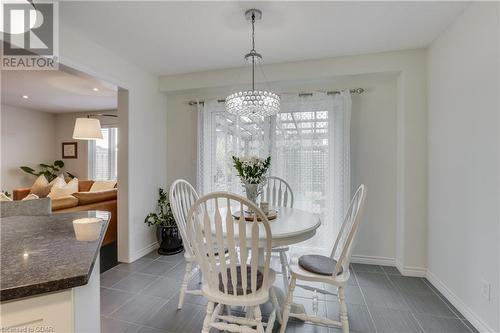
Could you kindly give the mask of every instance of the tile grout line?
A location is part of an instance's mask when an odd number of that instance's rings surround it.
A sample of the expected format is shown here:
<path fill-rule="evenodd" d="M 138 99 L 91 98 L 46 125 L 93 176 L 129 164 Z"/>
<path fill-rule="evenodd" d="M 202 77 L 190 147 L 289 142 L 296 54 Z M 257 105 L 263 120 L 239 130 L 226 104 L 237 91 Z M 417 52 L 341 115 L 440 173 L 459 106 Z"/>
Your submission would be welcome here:
<path fill-rule="evenodd" d="M 430 282 L 426 282 L 426 281 L 427 280 L 422 278 L 422 280 L 432 291 L 437 297 L 443 301 L 450 310 L 450 311 L 456 315 L 457 319 L 459 319 L 467 328 L 471 333 L 474 333 L 469 326 L 464 321 L 459 315 L 460 315 L 464 316 L 460 313 L 460 314 L 457 313 L 458 309 L 456 311 L 451 308 L 448 303 L 449 301 L 444 296 L 443 294 L 442 298 L 434 289 L 435 287 L 430 285 Z"/>
<path fill-rule="evenodd" d="M 387 272 L 382 268 L 387 278 L 391 284 L 394 288 L 396 292 L 402 299 L 404 303 L 408 306 L 409 312 L 411 316 L 415 321 L 422 332 L 426 333 L 426 332 L 422 325 L 415 315 L 411 309 L 411 307 L 402 293 L 397 287 L 392 280 Z M 401 276 L 405 277 L 402 275 L 401 275 Z"/>
<path fill-rule="evenodd" d="M 456 319 L 462 319 L 457 315 L 456 311 L 453 311 L 443 298 L 438 295 L 422 278 L 401 275 L 401 277 L 406 278 L 414 278 L 422 280 L 429 288 L 432 292 L 431 293 L 425 292 L 407 291 L 411 294 L 435 294 L 446 306 L 449 309 L 453 316 L 441 315 L 425 313 L 420 313 L 418 314 L 425 315 L 439 318 Z M 396 286 L 396 290 L 403 298 L 406 302 L 406 300 L 402 292 Z M 394 285 L 393 281 L 391 279 L 389 274 L 388 276 L 390 282 Z M 414 313 L 413 312 L 410 307 L 410 312 Z"/>
<path fill-rule="evenodd" d="M 162 331 L 162 329 L 159 329 L 155 327 L 142 324 L 140 324 L 128 321 L 121 319 L 115 318 L 108 315 L 101 315 L 101 317 L 105 317 L 105 318 L 117 321 L 135 326 L 138 326 L 138 330 L 139 329 L 142 327 L 149 328 Z M 165 333 L 171 333 L 173 332 L 168 331 L 165 331 Z M 140 331 L 135 331 L 138 332 Z"/>
<path fill-rule="evenodd" d="M 458 316 L 462 314 L 460 313 L 459 315 L 457 312 L 458 310 L 456 311 L 451 308 L 448 304 L 449 301 L 444 296 L 439 295 L 434 289 L 436 287 L 429 285 L 431 284 L 427 283 L 425 279 L 422 279 L 422 280 L 432 291 L 437 297 L 443 301 L 450 310 L 451 312 L 455 314 L 458 319 L 463 319 Z"/>
<path fill-rule="evenodd" d="M 372 315 L 367 302 L 363 291 L 360 284 L 359 283 L 356 272 L 355 273 L 354 265 L 352 269 L 353 273 L 353 274 L 358 286 L 363 299 L 365 305 L 367 310 L 376 333 L 378 333 L 378 330 L 375 324 L 375 322 Z"/>
<path fill-rule="evenodd" d="M 468 329 L 471 333 L 475 333 L 476 332 L 472 329 L 473 325 L 466 319 L 464 319 L 460 318 L 460 319 L 462 322 Z M 467 324 L 468 323 L 470 324 Z"/>
<path fill-rule="evenodd" d="M 421 278 L 419 279 L 426 285 L 427 285 L 432 292 L 432 294 L 434 294 L 442 301 L 455 317 L 451 317 L 438 315 L 426 314 L 421 314 L 424 315 L 428 315 L 432 317 L 446 319 L 457 319 L 461 321 L 467 328 L 471 333 L 474 333 L 470 328 L 464 321 L 462 318 L 460 318 L 456 311 L 455 311 L 448 305 L 447 300 L 440 296 L 433 288 L 433 286 L 431 286 L 427 283 L 425 279 Z M 425 330 L 418 319 L 412 311 L 409 312 L 416 321 L 423 332 L 427 332 Z M 396 291 L 402 296 L 403 296 L 403 300 L 407 303 L 405 298 L 401 291 L 396 287 Z M 394 285 L 394 283 L 387 272 L 386 273 L 386 274 L 390 282 Z M 404 278 L 406 276 L 400 275 Z"/>
<path fill-rule="evenodd" d="M 147 288 L 152 285 L 154 285 L 152 284 L 163 277 L 161 276 L 156 276 L 156 278 L 135 293 L 130 294 L 134 294 L 134 297 L 133 297 L 129 300 L 110 313 L 109 316 L 113 315 L 114 314 L 120 309 L 127 304 L 131 302 L 138 296 Z M 158 308 L 159 309 L 170 301 L 174 296 L 171 297 L 166 300 L 165 299 L 153 296 L 149 296 L 152 297 L 156 298 L 166 301 L 162 303 L 161 303 Z M 178 262 L 178 263 L 174 265 L 174 267 L 166 272 L 165 273 L 169 272 L 179 265 L 182 262 Z M 109 289 L 121 291 L 123 290 L 111 288 L 109 288 Z M 124 291 L 125 292 L 130 293 L 129 291 Z M 125 276 L 122 280 L 126 278 Z M 135 273 L 133 272 L 128 272 L 131 273 Z M 112 285 L 116 285 L 116 283 Z M 150 295 L 146 295 L 144 296 L 148 296 Z M 145 274 L 148 275 L 150 274 Z"/>
<path fill-rule="evenodd" d="M 113 315 L 114 314 L 120 309 L 127 304 L 128 304 L 138 297 L 139 296 L 143 290 L 144 290 L 151 285 L 156 281 L 160 279 L 159 275 L 158 277 L 149 283 L 144 287 L 139 290 L 135 293 L 132 293 L 135 295 L 130 300 L 121 305 L 116 309 L 109 314 L 109 316 Z M 152 296 L 149 297 L 152 297 L 157 298 L 163 300 L 165 299 L 163 299 L 158 297 Z M 162 306 L 167 303 L 165 302 L 160 305 Z M 120 290 L 118 289 L 112 289 L 115 290 Z M 150 295 L 143 295 L 145 296 L 149 296 Z"/>

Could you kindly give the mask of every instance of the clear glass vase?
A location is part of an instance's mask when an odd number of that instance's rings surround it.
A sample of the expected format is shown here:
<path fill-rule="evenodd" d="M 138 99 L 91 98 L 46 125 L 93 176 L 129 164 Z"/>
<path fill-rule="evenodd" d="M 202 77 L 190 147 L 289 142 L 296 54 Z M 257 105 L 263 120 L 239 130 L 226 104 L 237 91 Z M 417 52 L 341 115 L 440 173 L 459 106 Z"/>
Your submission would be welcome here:
<path fill-rule="evenodd" d="M 260 194 L 261 190 L 261 184 L 260 184 L 243 183 L 244 188 L 247 199 L 254 203 L 254 204 L 258 206 L 258 198 Z"/>

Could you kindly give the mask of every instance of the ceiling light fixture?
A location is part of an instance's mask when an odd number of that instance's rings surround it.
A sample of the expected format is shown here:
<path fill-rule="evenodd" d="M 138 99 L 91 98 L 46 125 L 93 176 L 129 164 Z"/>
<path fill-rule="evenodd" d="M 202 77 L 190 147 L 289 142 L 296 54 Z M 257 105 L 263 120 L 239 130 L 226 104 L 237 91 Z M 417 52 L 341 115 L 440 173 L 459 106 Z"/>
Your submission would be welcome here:
<path fill-rule="evenodd" d="M 92 89 L 94 92 L 98 92 L 99 90 L 99 88 L 95 87 Z"/>
<path fill-rule="evenodd" d="M 86 140 L 94 140 L 103 139 L 100 122 L 96 117 L 117 117 L 117 115 L 107 114 L 92 114 L 94 115 L 89 115 L 85 118 L 76 118 L 75 123 L 74 130 L 72 135 L 73 139 Z"/>
<path fill-rule="evenodd" d="M 22 95 L 23 100 L 24 99 L 28 99 L 30 97 L 27 95 Z"/>
<path fill-rule="evenodd" d="M 250 9 L 245 12 L 246 19 L 251 21 L 252 27 L 252 48 L 249 53 L 243 57 L 252 64 L 252 83 L 251 90 L 235 92 L 227 97 L 225 102 L 226 110 L 230 113 L 241 116 L 271 116 L 277 114 L 280 109 L 280 97 L 276 94 L 272 92 L 259 90 L 255 90 L 255 63 L 262 60 L 262 55 L 255 50 L 255 21 L 262 19 L 262 12 L 257 9 Z"/>

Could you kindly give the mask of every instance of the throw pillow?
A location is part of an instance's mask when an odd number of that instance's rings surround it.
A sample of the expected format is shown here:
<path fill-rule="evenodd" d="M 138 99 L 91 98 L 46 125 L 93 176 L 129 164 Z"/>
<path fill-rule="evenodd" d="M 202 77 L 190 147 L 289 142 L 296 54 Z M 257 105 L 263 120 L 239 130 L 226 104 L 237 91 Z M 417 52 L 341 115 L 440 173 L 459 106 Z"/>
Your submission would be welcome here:
<path fill-rule="evenodd" d="M 39 196 L 33 193 L 31 193 L 29 194 L 21 200 L 30 200 L 39 199 Z"/>
<path fill-rule="evenodd" d="M 62 179 L 58 177 L 55 181 L 48 195 L 51 199 L 55 199 L 63 197 L 66 197 L 76 192 L 78 192 L 78 179 L 74 177 L 71 181 L 66 184 L 66 182 Z"/>
<path fill-rule="evenodd" d="M 40 175 L 35 181 L 31 188 L 30 193 L 32 193 L 38 196 L 39 197 L 45 197 L 49 194 L 51 186 L 44 175 Z"/>
<path fill-rule="evenodd" d="M 79 205 L 91 204 L 92 203 L 105 201 L 112 200 L 116 200 L 117 198 L 117 190 L 115 187 L 114 189 L 101 191 L 89 192 L 81 192 L 73 193 L 73 197 L 74 195 L 79 201 Z"/>
<path fill-rule="evenodd" d="M 60 174 L 49 183 L 49 186 L 52 187 L 56 182 L 60 182 L 60 180 L 64 181 L 65 184 L 66 182 L 66 181 L 63 174 L 62 173 Z"/>
<path fill-rule="evenodd" d="M 92 185 L 89 191 L 92 192 L 94 192 L 106 190 L 110 190 L 114 188 L 115 188 L 117 182 L 115 181 L 95 181 Z"/>
<path fill-rule="evenodd" d="M 0 202 L 3 201 L 12 201 L 12 199 L 5 194 L 6 193 L 0 192 Z"/>

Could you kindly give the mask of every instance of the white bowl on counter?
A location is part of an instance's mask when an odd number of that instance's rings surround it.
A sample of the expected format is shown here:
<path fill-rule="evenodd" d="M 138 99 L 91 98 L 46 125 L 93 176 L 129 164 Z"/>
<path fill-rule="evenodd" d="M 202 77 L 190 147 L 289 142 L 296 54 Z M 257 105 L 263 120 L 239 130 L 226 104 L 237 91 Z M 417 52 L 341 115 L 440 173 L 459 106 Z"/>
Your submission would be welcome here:
<path fill-rule="evenodd" d="M 73 225 L 76 238 L 79 241 L 94 241 L 98 239 L 100 235 L 102 223 L 102 219 L 98 218 L 82 218 L 73 221 Z"/>

